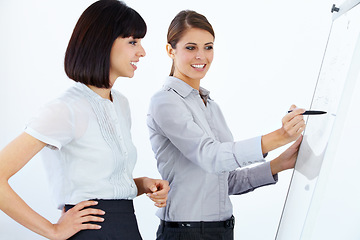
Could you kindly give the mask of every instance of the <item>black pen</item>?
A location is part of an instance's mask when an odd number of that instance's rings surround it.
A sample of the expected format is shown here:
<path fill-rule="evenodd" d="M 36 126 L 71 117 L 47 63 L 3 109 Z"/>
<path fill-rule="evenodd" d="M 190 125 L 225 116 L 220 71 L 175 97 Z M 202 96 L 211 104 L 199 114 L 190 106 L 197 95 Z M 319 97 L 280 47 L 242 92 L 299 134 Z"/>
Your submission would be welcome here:
<path fill-rule="evenodd" d="M 328 113 L 324 111 L 312 110 L 308 110 L 301 114 L 302 115 L 316 115 L 324 114 Z M 291 110 L 289 111 L 287 112 L 289 113 L 293 111 Z"/>

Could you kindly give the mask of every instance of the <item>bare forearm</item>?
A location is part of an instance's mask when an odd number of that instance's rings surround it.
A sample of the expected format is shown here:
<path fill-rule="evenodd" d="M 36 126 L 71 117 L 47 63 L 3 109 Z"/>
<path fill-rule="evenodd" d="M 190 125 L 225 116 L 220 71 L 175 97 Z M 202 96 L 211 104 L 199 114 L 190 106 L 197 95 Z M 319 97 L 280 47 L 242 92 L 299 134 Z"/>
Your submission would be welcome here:
<path fill-rule="evenodd" d="M 275 160 L 270 161 L 270 166 L 272 174 L 273 175 L 274 175 L 284 170 L 281 168 L 281 164 L 279 163 L 278 159 L 273 159 Z"/>
<path fill-rule="evenodd" d="M 25 227 L 39 234 L 48 238 L 53 238 L 52 232 L 53 226 L 50 222 L 41 216 L 28 206 L 17 194 L 10 186 L 8 182 L 11 177 L 17 172 L 36 154 L 43 148 L 46 144 L 25 133 L 23 133 L 7 145 L 4 149 L 0 151 L 0 210 Z"/>
<path fill-rule="evenodd" d="M 37 213 L 26 204 L 10 187 L 7 182 L 1 181 L 0 186 L 0 209 L 6 214 L 14 220 L 20 224 L 34 232 L 43 236 L 49 239 L 54 239 L 54 229 L 53 224 Z"/>
<path fill-rule="evenodd" d="M 262 136 L 261 141 L 262 153 L 264 154 L 269 152 L 287 143 L 285 141 L 279 129 L 268 134 Z"/>

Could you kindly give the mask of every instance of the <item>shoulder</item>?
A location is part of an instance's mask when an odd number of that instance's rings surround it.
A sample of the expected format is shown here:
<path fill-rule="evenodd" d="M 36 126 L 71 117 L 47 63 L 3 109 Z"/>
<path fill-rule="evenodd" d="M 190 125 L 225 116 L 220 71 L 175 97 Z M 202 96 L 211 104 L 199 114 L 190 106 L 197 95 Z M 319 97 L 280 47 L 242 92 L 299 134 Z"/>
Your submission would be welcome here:
<path fill-rule="evenodd" d="M 117 103 L 122 105 L 124 106 L 128 106 L 129 104 L 127 97 L 118 91 L 113 89 L 112 88 L 111 93 L 113 95 L 114 101 L 115 99 Z"/>
<path fill-rule="evenodd" d="M 163 89 L 156 93 L 151 99 L 149 109 L 148 116 L 154 118 L 158 122 L 165 122 L 183 119 L 188 117 L 192 118 L 186 103 L 183 98 L 172 89 Z"/>
<path fill-rule="evenodd" d="M 52 118 L 56 118 L 65 119 L 65 118 L 70 119 L 74 118 L 75 115 L 83 114 L 89 110 L 91 110 L 91 105 L 87 100 L 85 96 L 81 91 L 81 90 L 75 87 L 71 87 L 61 94 L 61 95 L 45 104 L 40 108 L 40 113 L 51 116 Z"/>
<path fill-rule="evenodd" d="M 116 90 L 112 89 L 111 92 L 113 99 L 113 103 L 115 107 L 116 111 L 120 111 L 122 114 L 128 116 L 130 119 L 130 106 L 128 100 L 123 94 Z"/>
<path fill-rule="evenodd" d="M 183 102 L 183 97 L 182 99 L 181 95 L 177 94 L 175 90 L 170 88 L 163 88 L 163 89 L 154 94 L 151 98 L 150 103 L 151 105 L 156 106 L 164 104 L 179 104 Z"/>
<path fill-rule="evenodd" d="M 120 92 L 117 90 L 113 89 L 112 88 L 111 93 L 117 97 L 120 101 L 128 101 L 125 95 L 124 95 Z"/>
<path fill-rule="evenodd" d="M 62 102 L 71 106 L 78 104 L 83 104 L 88 101 L 86 101 L 86 97 L 81 89 L 75 86 L 73 86 L 65 91 L 57 100 L 58 100 Z"/>
<path fill-rule="evenodd" d="M 169 111 L 169 110 L 181 108 L 183 106 L 185 106 L 183 100 L 183 98 L 179 95 L 172 89 L 162 89 L 156 93 L 151 97 L 150 104 L 150 112 L 165 111 Z"/>

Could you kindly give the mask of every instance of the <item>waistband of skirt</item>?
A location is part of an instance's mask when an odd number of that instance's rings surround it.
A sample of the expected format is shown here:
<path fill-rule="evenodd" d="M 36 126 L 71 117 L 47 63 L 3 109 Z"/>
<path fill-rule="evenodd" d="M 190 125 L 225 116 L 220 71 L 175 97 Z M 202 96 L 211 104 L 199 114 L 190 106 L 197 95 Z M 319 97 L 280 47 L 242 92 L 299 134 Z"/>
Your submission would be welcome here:
<path fill-rule="evenodd" d="M 91 199 L 92 201 L 96 201 L 99 203 L 96 205 L 90 206 L 85 208 L 91 208 L 100 209 L 106 212 L 107 213 L 115 213 L 119 212 L 124 213 L 134 213 L 134 209 L 133 200 L 119 199 Z M 69 204 L 65 204 L 65 211 L 67 211 L 76 205 Z"/>

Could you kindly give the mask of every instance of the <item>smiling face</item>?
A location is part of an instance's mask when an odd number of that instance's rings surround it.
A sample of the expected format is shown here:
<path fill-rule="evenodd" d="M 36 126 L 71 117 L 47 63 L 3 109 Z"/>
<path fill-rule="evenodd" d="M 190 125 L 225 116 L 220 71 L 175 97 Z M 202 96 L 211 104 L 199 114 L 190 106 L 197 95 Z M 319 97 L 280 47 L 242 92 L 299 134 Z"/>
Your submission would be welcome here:
<path fill-rule="evenodd" d="M 111 51 L 110 56 L 110 70 L 109 74 L 110 78 L 110 84 L 113 85 L 115 81 L 118 77 L 128 77 L 130 78 L 134 76 L 134 72 L 137 68 L 137 62 L 139 61 L 140 57 L 144 57 L 146 53 L 144 49 L 141 44 L 141 39 L 135 39 L 132 37 L 125 38 L 119 37 L 114 41 Z"/>
<path fill-rule="evenodd" d="M 178 78 L 182 80 L 192 86 L 190 83 L 199 82 L 206 74 L 209 69 L 212 62 L 214 53 L 213 48 L 214 42 L 214 38 L 212 34 L 205 30 L 197 28 L 191 28 L 186 31 L 182 37 L 178 42 L 175 49 L 171 47 L 171 45 L 167 43 L 167 51 L 169 56 L 173 59 L 175 68 L 173 76 Z"/>

